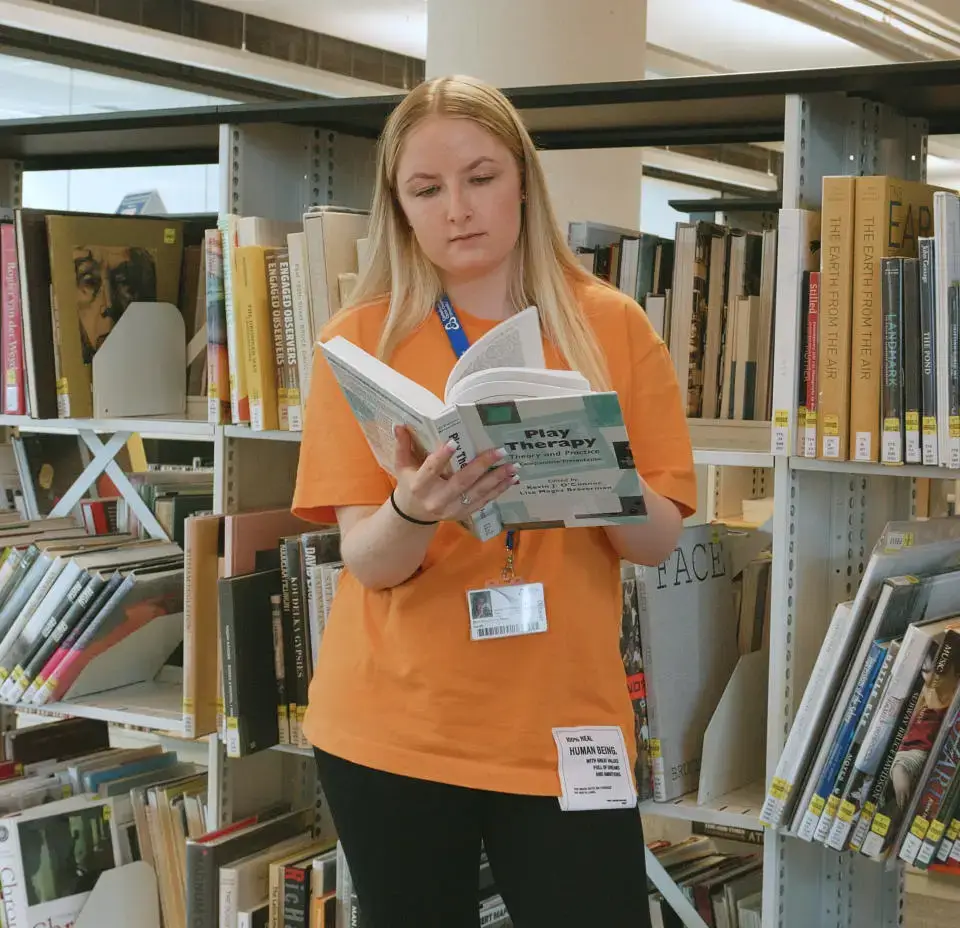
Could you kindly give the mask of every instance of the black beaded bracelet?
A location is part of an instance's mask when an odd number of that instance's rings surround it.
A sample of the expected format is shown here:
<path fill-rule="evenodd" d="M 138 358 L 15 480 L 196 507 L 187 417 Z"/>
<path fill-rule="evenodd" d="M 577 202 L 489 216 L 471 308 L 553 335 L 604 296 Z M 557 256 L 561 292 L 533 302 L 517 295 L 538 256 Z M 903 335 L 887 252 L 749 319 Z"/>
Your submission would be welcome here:
<path fill-rule="evenodd" d="M 397 504 L 394 497 L 394 491 L 392 491 L 390 495 L 390 500 L 394 510 L 402 519 L 414 524 L 426 526 L 437 524 L 437 521 L 426 521 L 413 518 L 402 511 Z"/>

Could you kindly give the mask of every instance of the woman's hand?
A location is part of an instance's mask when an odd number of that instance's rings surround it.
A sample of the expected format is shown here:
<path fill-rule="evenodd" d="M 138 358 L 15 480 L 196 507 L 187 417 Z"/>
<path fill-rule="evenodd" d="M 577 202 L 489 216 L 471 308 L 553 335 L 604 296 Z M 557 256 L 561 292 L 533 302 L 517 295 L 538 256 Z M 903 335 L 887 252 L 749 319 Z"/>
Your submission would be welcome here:
<path fill-rule="evenodd" d="M 446 475 L 455 450 L 454 444 L 449 443 L 431 453 L 421 462 L 415 450 L 412 436 L 405 426 L 396 426 L 395 474 L 398 484 L 393 498 L 402 512 L 414 519 L 430 522 L 449 520 L 459 521 L 501 495 L 508 487 L 517 482 L 517 465 L 505 462 L 506 453 L 497 448 L 481 453 L 463 468 Z"/>

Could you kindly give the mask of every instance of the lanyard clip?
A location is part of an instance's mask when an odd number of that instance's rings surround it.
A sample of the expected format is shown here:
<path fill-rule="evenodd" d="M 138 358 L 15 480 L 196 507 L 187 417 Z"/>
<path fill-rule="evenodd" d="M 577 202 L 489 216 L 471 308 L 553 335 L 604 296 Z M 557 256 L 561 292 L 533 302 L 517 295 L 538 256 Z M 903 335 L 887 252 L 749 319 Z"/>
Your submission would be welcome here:
<path fill-rule="evenodd" d="M 514 568 L 515 562 L 515 531 L 509 530 L 506 535 L 505 548 L 506 546 L 506 557 L 504 566 L 501 572 L 501 581 L 504 583 L 511 583 L 515 581 L 516 577 Z"/>

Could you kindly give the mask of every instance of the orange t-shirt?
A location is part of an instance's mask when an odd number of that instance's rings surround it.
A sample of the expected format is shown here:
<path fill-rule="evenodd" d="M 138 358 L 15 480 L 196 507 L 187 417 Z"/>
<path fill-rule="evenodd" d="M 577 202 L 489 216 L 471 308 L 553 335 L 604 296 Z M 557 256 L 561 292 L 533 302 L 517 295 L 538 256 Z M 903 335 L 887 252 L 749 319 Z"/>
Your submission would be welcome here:
<path fill-rule="evenodd" d="M 306 736 L 316 747 L 359 764 L 425 780 L 519 794 L 560 795 L 553 727 L 620 725 L 633 765 L 635 744 L 633 715 L 619 649 L 621 619 L 620 560 L 601 528 L 525 530 L 518 534 L 515 571 L 524 581 L 543 583 L 548 626 L 546 633 L 479 642 L 470 640 L 466 590 L 485 586 L 504 566 L 503 538 L 480 542 L 457 524 L 440 524 L 419 573 L 398 587 L 379 592 L 365 588 L 346 569 L 342 574 L 320 648 L 304 724 Z M 598 283 L 577 284 L 577 298 L 605 353 L 613 387 L 619 395 L 638 472 L 653 489 L 675 501 L 685 516 L 694 511 L 696 496 L 692 454 L 680 391 L 668 351 L 635 301 Z M 317 350 L 292 510 L 301 517 L 320 522 L 334 522 L 336 506 L 383 504 L 395 484 L 377 464 L 321 352 Z M 441 396 L 456 356 L 433 312 L 394 352 L 390 366 Z M 340 335 L 374 354 L 387 308 L 385 300 L 341 312 L 324 329 L 321 340 Z M 471 344 L 496 323 L 459 313 Z M 544 342 L 547 367 L 568 368 L 551 344 Z"/>

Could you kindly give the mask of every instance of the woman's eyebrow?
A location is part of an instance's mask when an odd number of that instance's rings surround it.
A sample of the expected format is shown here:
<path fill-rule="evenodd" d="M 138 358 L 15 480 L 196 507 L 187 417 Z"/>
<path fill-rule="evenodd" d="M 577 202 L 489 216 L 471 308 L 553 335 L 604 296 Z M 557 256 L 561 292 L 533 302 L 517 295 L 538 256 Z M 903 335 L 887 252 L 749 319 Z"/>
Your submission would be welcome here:
<path fill-rule="evenodd" d="M 418 171 L 408 176 L 405 182 L 409 183 L 415 180 L 436 180 L 440 175 L 428 172 Z M 486 162 L 496 163 L 494 158 L 490 156 L 482 156 L 469 163 L 463 170 L 467 172 L 473 170 L 482 164 Z"/>

